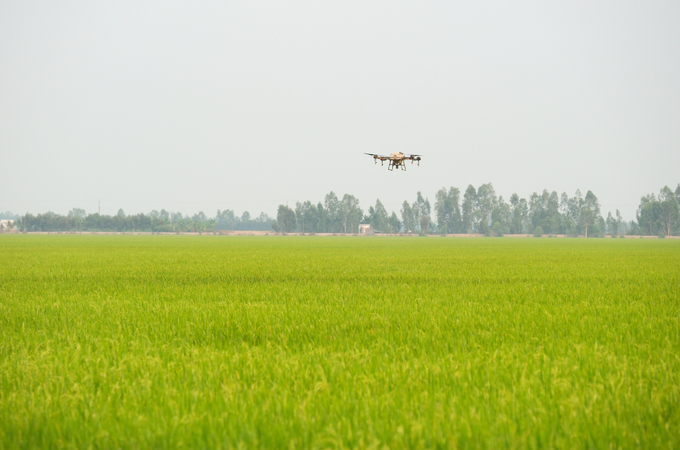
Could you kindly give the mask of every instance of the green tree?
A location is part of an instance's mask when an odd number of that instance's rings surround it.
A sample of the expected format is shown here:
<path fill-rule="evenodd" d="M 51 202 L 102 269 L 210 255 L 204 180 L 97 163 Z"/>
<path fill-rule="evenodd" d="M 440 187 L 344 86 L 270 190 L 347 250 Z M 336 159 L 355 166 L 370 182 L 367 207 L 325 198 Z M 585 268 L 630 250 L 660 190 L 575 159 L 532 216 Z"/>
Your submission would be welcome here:
<path fill-rule="evenodd" d="M 662 226 L 661 221 L 662 209 L 661 202 L 657 201 L 653 193 L 641 198 L 640 205 L 637 212 L 637 219 L 641 234 L 654 235 L 659 234 Z"/>
<path fill-rule="evenodd" d="M 338 198 L 332 190 L 330 193 L 326 195 L 324 200 L 324 204 L 327 214 L 327 231 L 332 233 L 341 232 L 342 230 L 342 221 L 340 217 L 340 202 Z"/>
<path fill-rule="evenodd" d="M 569 198 L 566 193 L 562 193 L 560 208 L 562 213 L 563 223 L 563 229 L 564 233 L 572 236 L 576 236 L 580 234 L 582 228 L 581 221 L 581 210 L 584 205 L 584 201 L 580 190 L 577 190 L 574 197 Z"/>
<path fill-rule="evenodd" d="M 347 234 L 349 229 L 350 234 L 358 232 L 358 227 L 363 215 L 363 213 L 359 206 L 359 200 L 350 194 L 345 194 L 340 204 L 339 212 L 344 229 L 344 233 Z"/>
<path fill-rule="evenodd" d="M 680 209 L 675 194 L 668 186 L 664 186 L 659 195 L 660 209 L 660 216 L 659 218 L 663 226 L 663 234 L 666 236 L 671 236 L 675 230 L 675 228 L 680 221 Z"/>
<path fill-rule="evenodd" d="M 545 224 L 548 226 L 551 233 L 558 234 L 560 231 L 562 223 L 562 218 L 559 210 L 560 208 L 560 203 L 558 195 L 556 191 L 553 191 L 548 198 L 546 206 L 546 213 Z"/>
<path fill-rule="evenodd" d="M 450 187 L 447 196 L 447 209 L 449 213 L 447 221 L 447 227 L 450 233 L 456 233 L 461 230 L 463 225 L 460 207 L 460 192 L 458 188 Z"/>
<path fill-rule="evenodd" d="M 422 215 L 420 218 L 420 227 L 422 235 L 426 235 L 427 234 L 429 230 L 430 220 L 430 216 L 428 215 Z"/>
<path fill-rule="evenodd" d="M 405 233 L 411 233 L 415 228 L 413 211 L 411 207 L 407 201 L 404 201 L 401 211 L 402 221 Z"/>
<path fill-rule="evenodd" d="M 369 216 L 371 217 L 371 221 L 369 222 L 374 230 L 380 232 L 385 232 L 389 231 L 389 217 L 387 212 L 384 206 L 381 201 L 377 198 L 375 208 L 369 208 Z"/>
<path fill-rule="evenodd" d="M 74 208 L 68 213 L 68 217 L 72 217 L 76 218 L 83 219 L 87 216 L 85 210 L 78 208 Z"/>
<path fill-rule="evenodd" d="M 328 225 L 328 214 L 326 210 L 321 202 L 319 202 L 316 207 L 317 213 L 316 212 L 317 218 L 317 229 L 314 231 L 322 232 L 326 232 Z"/>
<path fill-rule="evenodd" d="M 593 210 L 587 206 L 582 207 L 580 216 L 581 220 L 581 224 L 584 230 L 586 239 L 588 236 L 588 230 L 591 225 L 595 222 L 596 218 Z"/>
<path fill-rule="evenodd" d="M 482 233 L 486 235 L 490 235 L 490 229 L 491 215 L 497 200 L 494 189 L 491 183 L 483 184 L 477 189 L 477 205 L 475 217 L 476 219 L 476 227 L 479 233 Z"/>
<path fill-rule="evenodd" d="M 522 229 L 528 232 L 529 228 L 529 209 L 527 200 L 525 198 L 521 198 L 519 202 L 519 209 L 521 216 Z"/>
<path fill-rule="evenodd" d="M 618 229 L 618 225 L 619 225 L 616 219 L 612 216 L 611 212 L 609 212 L 606 221 L 606 231 L 613 237 L 617 236 L 619 233 Z"/>
<path fill-rule="evenodd" d="M 304 213 L 304 205 L 300 202 L 296 202 L 295 212 L 296 218 L 296 222 L 299 228 L 299 232 L 305 233 L 305 223 L 303 215 Z"/>
<path fill-rule="evenodd" d="M 316 206 L 309 201 L 305 201 L 301 206 L 301 215 L 298 220 L 303 232 L 314 232 L 318 231 L 317 229 L 318 217 L 318 211 Z"/>
<path fill-rule="evenodd" d="M 251 216 L 249 212 L 247 211 L 242 212 L 241 221 L 243 223 L 247 223 L 251 221 Z"/>
<path fill-rule="evenodd" d="M 618 209 L 616 211 L 616 215 L 617 229 L 619 234 L 622 234 L 626 232 L 626 224 L 623 219 Z"/>
<path fill-rule="evenodd" d="M 510 225 L 510 234 L 521 234 L 523 231 L 523 217 L 522 210 L 520 206 L 520 198 L 515 192 L 510 199 L 511 214 Z"/>
<path fill-rule="evenodd" d="M 280 205 L 278 209 L 277 216 L 277 220 L 282 231 L 286 233 L 294 232 L 296 225 L 296 216 L 295 211 L 288 207 L 284 205 Z"/>
<path fill-rule="evenodd" d="M 465 229 L 468 235 L 472 232 L 475 212 L 477 201 L 477 192 L 473 185 L 469 185 L 465 192 L 463 201 L 462 206 L 462 217 Z"/>
<path fill-rule="evenodd" d="M 533 193 L 530 200 L 529 213 L 532 229 L 540 225 L 545 233 L 558 233 L 564 230 L 562 216 L 560 212 L 560 200 L 556 191 L 550 193 L 544 189 L 542 194 Z M 563 195 L 563 203 L 564 201 L 564 194 Z"/>
<path fill-rule="evenodd" d="M 450 214 L 447 202 L 448 198 L 446 189 L 443 187 L 435 194 L 435 213 L 439 229 L 441 234 L 444 235 L 448 233 L 449 226 L 448 225 L 448 218 Z"/>
<path fill-rule="evenodd" d="M 237 227 L 237 218 L 233 210 L 228 209 L 223 211 L 218 210 L 216 217 L 216 228 L 220 230 L 230 230 L 234 231 Z M 172 221 L 176 222 L 175 215 L 174 213 L 172 216 Z M 181 220 L 181 214 L 179 214 L 180 217 L 176 218 Z"/>
<path fill-rule="evenodd" d="M 502 196 L 499 196 L 497 200 L 494 202 L 493 209 L 491 213 L 491 230 L 495 236 L 501 236 L 510 230 L 510 224 L 512 219 L 512 215 L 510 207 L 504 200 Z"/>
<path fill-rule="evenodd" d="M 581 224 L 583 227 L 586 239 L 588 236 L 588 228 L 603 221 L 600 215 L 600 206 L 597 197 L 589 190 L 586 195 L 584 201 L 580 214 Z M 597 234 L 596 232 L 591 234 Z"/>
<path fill-rule="evenodd" d="M 418 191 L 416 200 L 414 202 L 411 207 L 413 218 L 414 231 L 425 232 L 422 227 L 423 222 L 429 224 L 429 218 L 431 211 L 431 207 L 428 199 L 425 199 L 420 191 Z M 428 217 L 424 222 L 422 219 L 423 217 Z"/>
<path fill-rule="evenodd" d="M 444 187 L 437 192 L 435 202 L 435 211 L 440 234 L 456 233 L 461 225 L 460 198 L 460 191 L 456 188 L 450 186 L 448 193 Z"/>
<path fill-rule="evenodd" d="M 78 208 L 74 208 L 68 213 L 68 217 L 72 220 L 75 227 L 76 231 L 82 231 L 86 215 L 85 210 Z"/>
<path fill-rule="evenodd" d="M 389 222 L 390 228 L 392 233 L 398 233 L 401 229 L 401 222 L 395 212 L 393 211 L 391 215 L 390 214 Z"/>

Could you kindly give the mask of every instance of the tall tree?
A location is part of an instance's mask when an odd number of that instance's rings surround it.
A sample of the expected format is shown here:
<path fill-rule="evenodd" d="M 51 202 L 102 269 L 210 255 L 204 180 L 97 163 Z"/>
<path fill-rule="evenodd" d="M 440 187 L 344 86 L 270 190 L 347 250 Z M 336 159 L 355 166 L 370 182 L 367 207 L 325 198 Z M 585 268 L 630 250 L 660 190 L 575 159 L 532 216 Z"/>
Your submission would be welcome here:
<path fill-rule="evenodd" d="M 328 213 L 321 202 L 319 202 L 316 207 L 317 211 L 316 215 L 318 219 L 317 226 L 317 230 L 315 231 L 322 232 L 327 232 L 328 228 Z"/>
<path fill-rule="evenodd" d="M 317 231 L 318 213 L 317 207 L 315 206 L 308 200 L 303 203 L 297 202 L 295 211 L 298 227 L 302 233 Z"/>
<path fill-rule="evenodd" d="M 618 234 L 618 223 L 614 217 L 612 216 L 611 212 L 608 212 L 608 215 L 606 221 L 606 232 L 610 234 L 613 238 L 614 237 Z"/>
<path fill-rule="evenodd" d="M 490 234 L 490 230 L 491 214 L 494 208 L 496 201 L 496 197 L 494 189 L 491 183 L 483 184 L 477 189 L 477 207 L 475 216 L 476 218 L 476 227 L 479 233 Z"/>
<path fill-rule="evenodd" d="M 625 233 L 627 232 L 626 228 L 626 224 L 623 219 L 618 209 L 616 211 L 616 215 L 617 229 L 619 233 L 620 234 Z"/>
<path fill-rule="evenodd" d="M 216 228 L 222 230 L 235 230 L 237 227 L 237 218 L 233 210 L 228 209 L 223 211 L 218 210 L 216 217 Z M 176 214 L 172 214 L 173 222 L 178 222 L 181 218 L 181 213 L 176 213 L 180 215 L 177 221 Z"/>
<path fill-rule="evenodd" d="M 278 209 L 277 216 L 277 220 L 282 231 L 285 232 L 292 232 L 295 230 L 296 222 L 296 216 L 295 211 L 288 207 L 284 205 L 280 205 Z"/>
<path fill-rule="evenodd" d="M 477 192 L 473 185 L 469 185 L 465 192 L 463 201 L 462 206 L 462 217 L 463 221 L 467 234 L 470 234 L 472 231 L 477 200 Z"/>
<path fill-rule="evenodd" d="M 491 215 L 491 229 L 496 236 L 501 236 L 504 234 L 509 232 L 512 218 L 511 207 L 504 200 L 501 195 L 494 203 Z"/>
<path fill-rule="evenodd" d="M 350 194 L 345 194 L 340 204 L 340 213 L 344 229 L 344 233 L 353 233 L 358 232 L 358 227 L 362 217 L 363 213 L 359 206 L 359 200 Z"/>
<path fill-rule="evenodd" d="M 510 199 L 511 212 L 510 231 L 511 234 L 521 234 L 523 231 L 523 216 L 519 197 L 515 192 Z"/>
<path fill-rule="evenodd" d="M 595 223 L 600 219 L 600 206 L 597 197 L 589 190 L 587 193 L 580 213 L 581 217 L 581 224 L 583 227 L 586 239 L 588 236 L 588 229 Z"/>
<path fill-rule="evenodd" d="M 412 209 L 408 202 L 409 201 L 404 201 L 401 211 L 402 221 L 405 233 L 409 233 L 413 231 L 415 227 L 414 222 L 414 217 Z"/>
<path fill-rule="evenodd" d="M 335 193 L 332 191 L 326 195 L 324 200 L 324 204 L 327 214 L 327 231 L 332 233 L 341 232 L 342 230 L 342 221 L 340 217 L 340 202 L 338 198 Z"/>
<path fill-rule="evenodd" d="M 660 209 L 660 220 L 663 225 L 663 234 L 670 237 L 673 233 L 676 226 L 680 221 L 680 209 L 678 202 L 674 193 L 668 186 L 664 186 L 659 195 Z"/>
<path fill-rule="evenodd" d="M 72 221 L 75 227 L 76 231 L 82 230 L 86 214 L 85 210 L 78 208 L 74 208 L 68 213 L 68 217 L 73 220 Z"/>
<path fill-rule="evenodd" d="M 557 192 L 553 191 L 548 198 L 546 206 L 546 224 L 548 227 L 549 233 L 559 233 L 562 225 L 561 215 L 559 211 L 559 198 Z"/>
<path fill-rule="evenodd" d="M 435 199 L 435 212 L 438 226 L 441 234 L 444 235 L 449 232 L 449 218 L 451 214 L 450 207 L 448 200 L 448 195 L 446 190 L 443 186 L 436 194 Z"/>
<path fill-rule="evenodd" d="M 192 218 L 193 221 L 202 222 L 204 222 L 208 220 L 208 219 L 204 212 L 202 211 L 198 212 L 200 213 L 195 214 Z M 249 220 L 249 218 L 250 216 L 248 212 L 247 216 Z"/>
<path fill-rule="evenodd" d="M 460 192 L 458 188 L 450 187 L 447 196 L 447 209 L 448 213 L 447 222 L 447 227 L 450 233 L 456 233 L 462 229 L 462 220 L 460 206 Z"/>
<path fill-rule="evenodd" d="M 393 211 L 389 219 L 389 225 L 392 233 L 398 233 L 401 229 L 401 222 L 395 212 Z"/>
<path fill-rule="evenodd" d="M 549 234 L 564 231 L 562 216 L 560 212 L 560 199 L 556 191 L 550 193 L 544 189 L 541 195 L 535 193 L 531 196 L 529 209 L 529 213 L 532 229 L 540 226 L 544 232 Z M 566 194 L 563 194 L 562 202 L 564 203 L 564 198 Z"/>
<path fill-rule="evenodd" d="M 414 229 L 426 233 L 429 226 L 430 220 L 431 207 L 428 199 L 425 199 L 420 191 L 418 191 L 416 200 L 411 207 L 413 215 L 413 221 Z"/>
<path fill-rule="evenodd" d="M 389 231 L 389 217 L 387 212 L 384 206 L 381 201 L 377 198 L 375 207 L 373 210 L 371 225 L 374 230 L 380 232 L 385 232 Z"/>
<path fill-rule="evenodd" d="M 563 220 L 563 227 L 566 234 L 574 236 L 579 235 L 582 228 L 581 210 L 584 205 L 584 201 L 580 190 L 577 190 L 574 197 L 569 198 L 565 192 L 562 195 L 561 207 Z"/>

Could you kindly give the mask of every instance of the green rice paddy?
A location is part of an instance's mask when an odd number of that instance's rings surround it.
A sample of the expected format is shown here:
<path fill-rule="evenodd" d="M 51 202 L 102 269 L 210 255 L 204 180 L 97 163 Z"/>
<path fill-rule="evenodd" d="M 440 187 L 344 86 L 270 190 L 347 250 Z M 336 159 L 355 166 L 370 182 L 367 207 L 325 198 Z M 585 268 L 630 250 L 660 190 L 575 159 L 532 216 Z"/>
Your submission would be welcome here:
<path fill-rule="evenodd" d="M 457 238 L 0 235 L 0 449 L 17 448 L 674 448 L 680 448 L 680 240 Z"/>

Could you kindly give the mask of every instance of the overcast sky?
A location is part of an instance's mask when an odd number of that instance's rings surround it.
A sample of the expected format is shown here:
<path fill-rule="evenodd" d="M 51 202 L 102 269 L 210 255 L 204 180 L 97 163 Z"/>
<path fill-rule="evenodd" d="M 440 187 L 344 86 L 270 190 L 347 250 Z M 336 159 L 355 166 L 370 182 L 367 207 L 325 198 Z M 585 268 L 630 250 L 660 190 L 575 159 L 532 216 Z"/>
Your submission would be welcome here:
<path fill-rule="evenodd" d="M 507 199 L 514 192 L 527 199 L 534 191 L 594 191 L 605 213 L 619 209 L 627 220 L 633 219 L 641 196 L 680 183 L 680 1 L 464 2 L 387 1 L 117 2 L 58 2 L 0 1 L 0 211 L 65 213 L 75 206 L 95 213 L 100 199 L 102 214 L 147 212 L 158 209 L 214 215 L 217 209 L 275 215 L 278 204 L 308 200 L 321 201 L 327 192 L 355 194 L 365 211 L 378 198 L 397 214 L 404 199 L 414 201 L 418 190 L 432 201 L 441 186 L 464 188 L 489 182 Z M 387 154 L 397 151 L 424 155 L 422 164 L 397 173 L 376 165 L 364 152 Z"/>

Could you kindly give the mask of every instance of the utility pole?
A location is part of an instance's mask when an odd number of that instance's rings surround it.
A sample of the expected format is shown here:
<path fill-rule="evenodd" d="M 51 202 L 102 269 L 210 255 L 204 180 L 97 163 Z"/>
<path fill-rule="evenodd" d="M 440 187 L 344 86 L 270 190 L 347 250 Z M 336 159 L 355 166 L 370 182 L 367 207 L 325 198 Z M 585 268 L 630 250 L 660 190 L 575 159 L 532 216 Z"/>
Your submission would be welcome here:
<path fill-rule="evenodd" d="M 101 215 L 101 202 L 99 199 L 98 204 L 98 215 Z"/>

